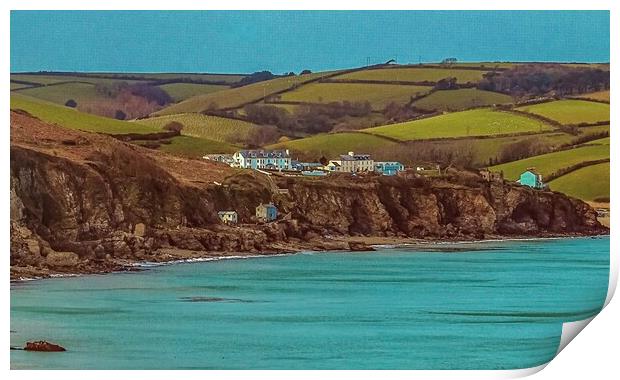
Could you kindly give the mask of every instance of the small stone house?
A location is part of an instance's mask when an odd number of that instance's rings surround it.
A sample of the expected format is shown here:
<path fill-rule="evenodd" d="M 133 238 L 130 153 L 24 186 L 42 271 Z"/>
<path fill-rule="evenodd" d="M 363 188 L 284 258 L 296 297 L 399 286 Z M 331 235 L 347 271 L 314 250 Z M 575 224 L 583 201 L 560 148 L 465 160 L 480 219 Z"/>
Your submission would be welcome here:
<path fill-rule="evenodd" d="M 256 207 L 256 216 L 259 221 L 266 222 L 272 221 L 277 219 L 278 213 L 277 207 L 270 203 L 268 204 L 261 204 Z"/>
<path fill-rule="evenodd" d="M 537 172 L 534 168 L 529 168 L 521 174 L 519 179 L 517 182 L 522 185 L 530 187 L 536 189 L 543 189 L 545 186 L 542 179 L 542 175 Z"/>
<path fill-rule="evenodd" d="M 218 216 L 221 221 L 226 224 L 237 224 L 238 222 L 238 215 L 236 211 L 218 211 Z"/>

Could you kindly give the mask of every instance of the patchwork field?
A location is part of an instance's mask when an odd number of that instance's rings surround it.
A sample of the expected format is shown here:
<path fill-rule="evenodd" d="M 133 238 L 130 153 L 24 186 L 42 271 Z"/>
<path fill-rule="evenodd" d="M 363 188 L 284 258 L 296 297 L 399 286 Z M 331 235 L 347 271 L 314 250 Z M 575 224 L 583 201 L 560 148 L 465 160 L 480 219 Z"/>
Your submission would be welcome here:
<path fill-rule="evenodd" d="M 484 108 L 446 114 L 429 118 L 407 122 L 365 129 L 366 132 L 393 138 L 404 141 L 420 139 L 443 138 L 476 136 L 502 135 L 529 132 L 540 132 L 553 130 L 551 126 L 538 120 L 508 112 L 502 112 Z"/>
<path fill-rule="evenodd" d="M 383 109 L 389 102 L 404 103 L 408 102 L 410 98 L 424 94 L 432 89 L 428 86 L 409 86 L 386 84 L 337 83 L 311 83 L 293 91 L 282 94 L 281 100 L 286 101 L 313 103 L 326 103 L 346 100 L 352 102 L 369 101 L 373 109 L 378 110 Z"/>
<path fill-rule="evenodd" d="M 610 158 L 610 145 L 586 145 L 577 148 L 555 152 L 537 156 L 530 157 L 525 159 L 490 167 L 489 169 L 495 171 L 503 171 L 505 179 L 512 180 L 516 180 L 523 171 L 530 167 L 535 167 L 543 176 L 543 182 L 545 177 L 561 169 L 570 167 L 586 161 L 592 161 Z"/>
<path fill-rule="evenodd" d="M 245 140 L 253 129 L 257 127 L 255 124 L 239 120 L 225 118 L 200 114 L 180 114 L 176 115 L 169 115 L 146 119 L 142 119 L 136 122 L 157 128 L 161 128 L 173 121 L 181 122 L 184 126 L 181 134 L 195 137 L 204 138 L 217 141 L 233 143 Z"/>
<path fill-rule="evenodd" d="M 566 194 L 583 200 L 590 201 L 600 198 L 609 198 L 610 194 L 610 163 L 602 163 L 585 167 L 569 173 L 549 182 L 549 186 L 551 190 L 562 192 Z"/>
<path fill-rule="evenodd" d="M 539 115 L 560 122 L 558 123 L 567 124 L 591 123 L 610 120 L 610 105 L 604 103 L 592 102 L 583 100 L 567 99 L 516 108 L 519 110 Z"/>
<path fill-rule="evenodd" d="M 239 149 L 238 147 L 222 142 L 191 136 L 179 136 L 172 139 L 171 140 L 170 144 L 162 144 L 159 149 L 159 150 L 173 154 L 193 158 L 201 158 L 206 154 L 229 153 L 233 153 Z"/>
<path fill-rule="evenodd" d="M 482 106 L 498 104 L 505 104 L 512 103 L 513 99 L 509 96 L 504 94 L 488 91 L 480 90 L 473 88 L 450 90 L 436 91 L 414 103 L 415 107 L 426 110 L 456 111 L 478 106 Z"/>
<path fill-rule="evenodd" d="M 194 96 L 211 93 L 224 90 L 229 89 L 229 87 L 224 85 L 202 84 L 186 83 L 171 83 L 167 84 L 158 86 L 160 88 L 170 95 L 174 102 L 178 102 L 189 98 Z"/>
<path fill-rule="evenodd" d="M 289 149 L 295 154 L 301 154 L 305 157 L 314 157 L 315 159 L 324 156 L 330 158 L 334 158 L 341 154 L 345 154 L 350 151 L 370 153 L 388 149 L 399 144 L 387 139 L 363 133 L 350 132 L 345 133 L 321 134 L 306 138 L 284 142 L 272 145 L 266 148 L 273 149 Z"/>
<path fill-rule="evenodd" d="M 22 109 L 44 121 L 57 124 L 64 127 L 91 132 L 96 132 L 113 134 L 132 133 L 150 133 L 162 131 L 159 128 L 145 125 L 97 116 L 80 112 L 74 109 L 50 103 L 40 100 L 21 95 L 17 95 L 13 93 L 10 100 L 10 109 Z"/>
<path fill-rule="evenodd" d="M 157 115 L 162 115 L 182 113 L 199 112 L 209 109 L 210 107 L 219 109 L 224 108 L 236 108 L 255 101 L 277 92 L 292 88 L 311 80 L 319 78 L 332 73 L 330 71 L 310 74 L 279 78 L 267 81 L 252 84 L 245 86 L 193 97 L 179 103 L 163 109 L 155 113 Z"/>
<path fill-rule="evenodd" d="M 425 81 L 436 82 L 444 78 L 453 77 L 457 78 L 458 83 L 476 82 L 483 78 L 484 70 L 471 70 L 444 68 L 422 68 L 408 67 L 406 68 L 396 68 L 372 69 L 354 72 L 341 75 L 334 77 L 333 79 L 362 80 L 379 81 L 396 81 L 419 82 Z"/>

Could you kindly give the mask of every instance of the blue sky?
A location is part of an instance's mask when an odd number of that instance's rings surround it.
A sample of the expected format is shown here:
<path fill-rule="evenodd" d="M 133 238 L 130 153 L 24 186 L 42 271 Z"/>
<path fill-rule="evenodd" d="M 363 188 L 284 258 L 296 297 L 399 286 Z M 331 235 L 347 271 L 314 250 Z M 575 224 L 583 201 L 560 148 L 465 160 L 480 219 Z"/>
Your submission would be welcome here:
<path fill-rule="evenodd" d="M 373 64 L 395 58 L 400 63 L 435 62 L 447 57 L 455 57 L 461 61 L 510 61 L 609 62 L 609 11 L 303 11 L 245 12 L 239 11 L 11 11 L 11 72 L 48 70 L 69 71 L 168 72 L 218 72 L 243 73 L 266 70 L 278 73 L 308 69 L 315 71 L 366 65 L 368 57 Z"/>

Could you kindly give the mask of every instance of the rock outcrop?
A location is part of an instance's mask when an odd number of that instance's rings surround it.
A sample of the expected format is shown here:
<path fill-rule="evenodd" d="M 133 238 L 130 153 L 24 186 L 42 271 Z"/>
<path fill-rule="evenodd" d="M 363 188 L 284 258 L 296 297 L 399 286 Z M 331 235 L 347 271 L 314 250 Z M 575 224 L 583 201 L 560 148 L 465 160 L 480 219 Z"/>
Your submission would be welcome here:
<path fill-rule="evenodd" d="M 256 172 L 230 168 L 224 165 L 175 157 L 122 142 L 106 136 L 70 130 L 46 123 L 22 113 L 11 112 L 11 264 L 13 277 L 32 274 L 92 272 L 118 269 L 133 261 L 162 261 L 192 255 L 245 253 L 262 254 L 303 249 L 361 249 L 358 243 L 350 244 L 341 237 L 356 236 L 409 237 L 429 239 L 479 239 L 492 236 L 529 236 L 602 234 L 609 231 L 597 222 L 595 212 L 585 203 L 558 193 L 534 190 L 501 182 L 487 182 L 476 174 L 455 171 L 439 178 L 423 178 L 414 174 L 396 177 L 366 176 L 332 176 L 326 179 L 318 179 L 266 176 Z M 254 220 L 254 208 L 261 202 L 275 202 L 283 218 L 277 222 L 262 224 Z M 240 222 L 239 226 L 226 226 L 218 221 L 218 210 L 237 210 Z"/>
<path fill-rule="evenodd" d="M 24 348 L 25 351 L 29 351 L 50 352 L 63 352 L 67 350 L 59 345 L 45 341 L 35 341 L 33 342 L 27 342 Z"/>

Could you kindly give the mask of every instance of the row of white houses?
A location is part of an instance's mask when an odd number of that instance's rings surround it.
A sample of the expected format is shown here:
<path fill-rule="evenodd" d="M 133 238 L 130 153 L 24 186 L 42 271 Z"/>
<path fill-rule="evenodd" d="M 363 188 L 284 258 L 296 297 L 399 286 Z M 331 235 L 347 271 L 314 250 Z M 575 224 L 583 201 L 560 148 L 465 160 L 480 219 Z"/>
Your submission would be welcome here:
<path fill-rule="evenodd" d="M 346 154 L 340 155 L 338 159 L 331 160 L 325 165 L 318 163 L 301 163 L 292 160 L 289 150 L 242 150 L 237 152 L 232 155 L 226 154 L 213 154 L 204 156 L 205 159 L 222 162 L 234 167 L 255 169 L 278 170 L 293 170 L 302 171 L 310 169 L 313 171 L 353 173 L 364 172 L 378 172 L 387 175 L 393 175 L 400 171 L 404 171 L 404 165 L 396 161 L 374 161 L 371 155 L 367 154 L 356 154 L 350 151 Z"/>

